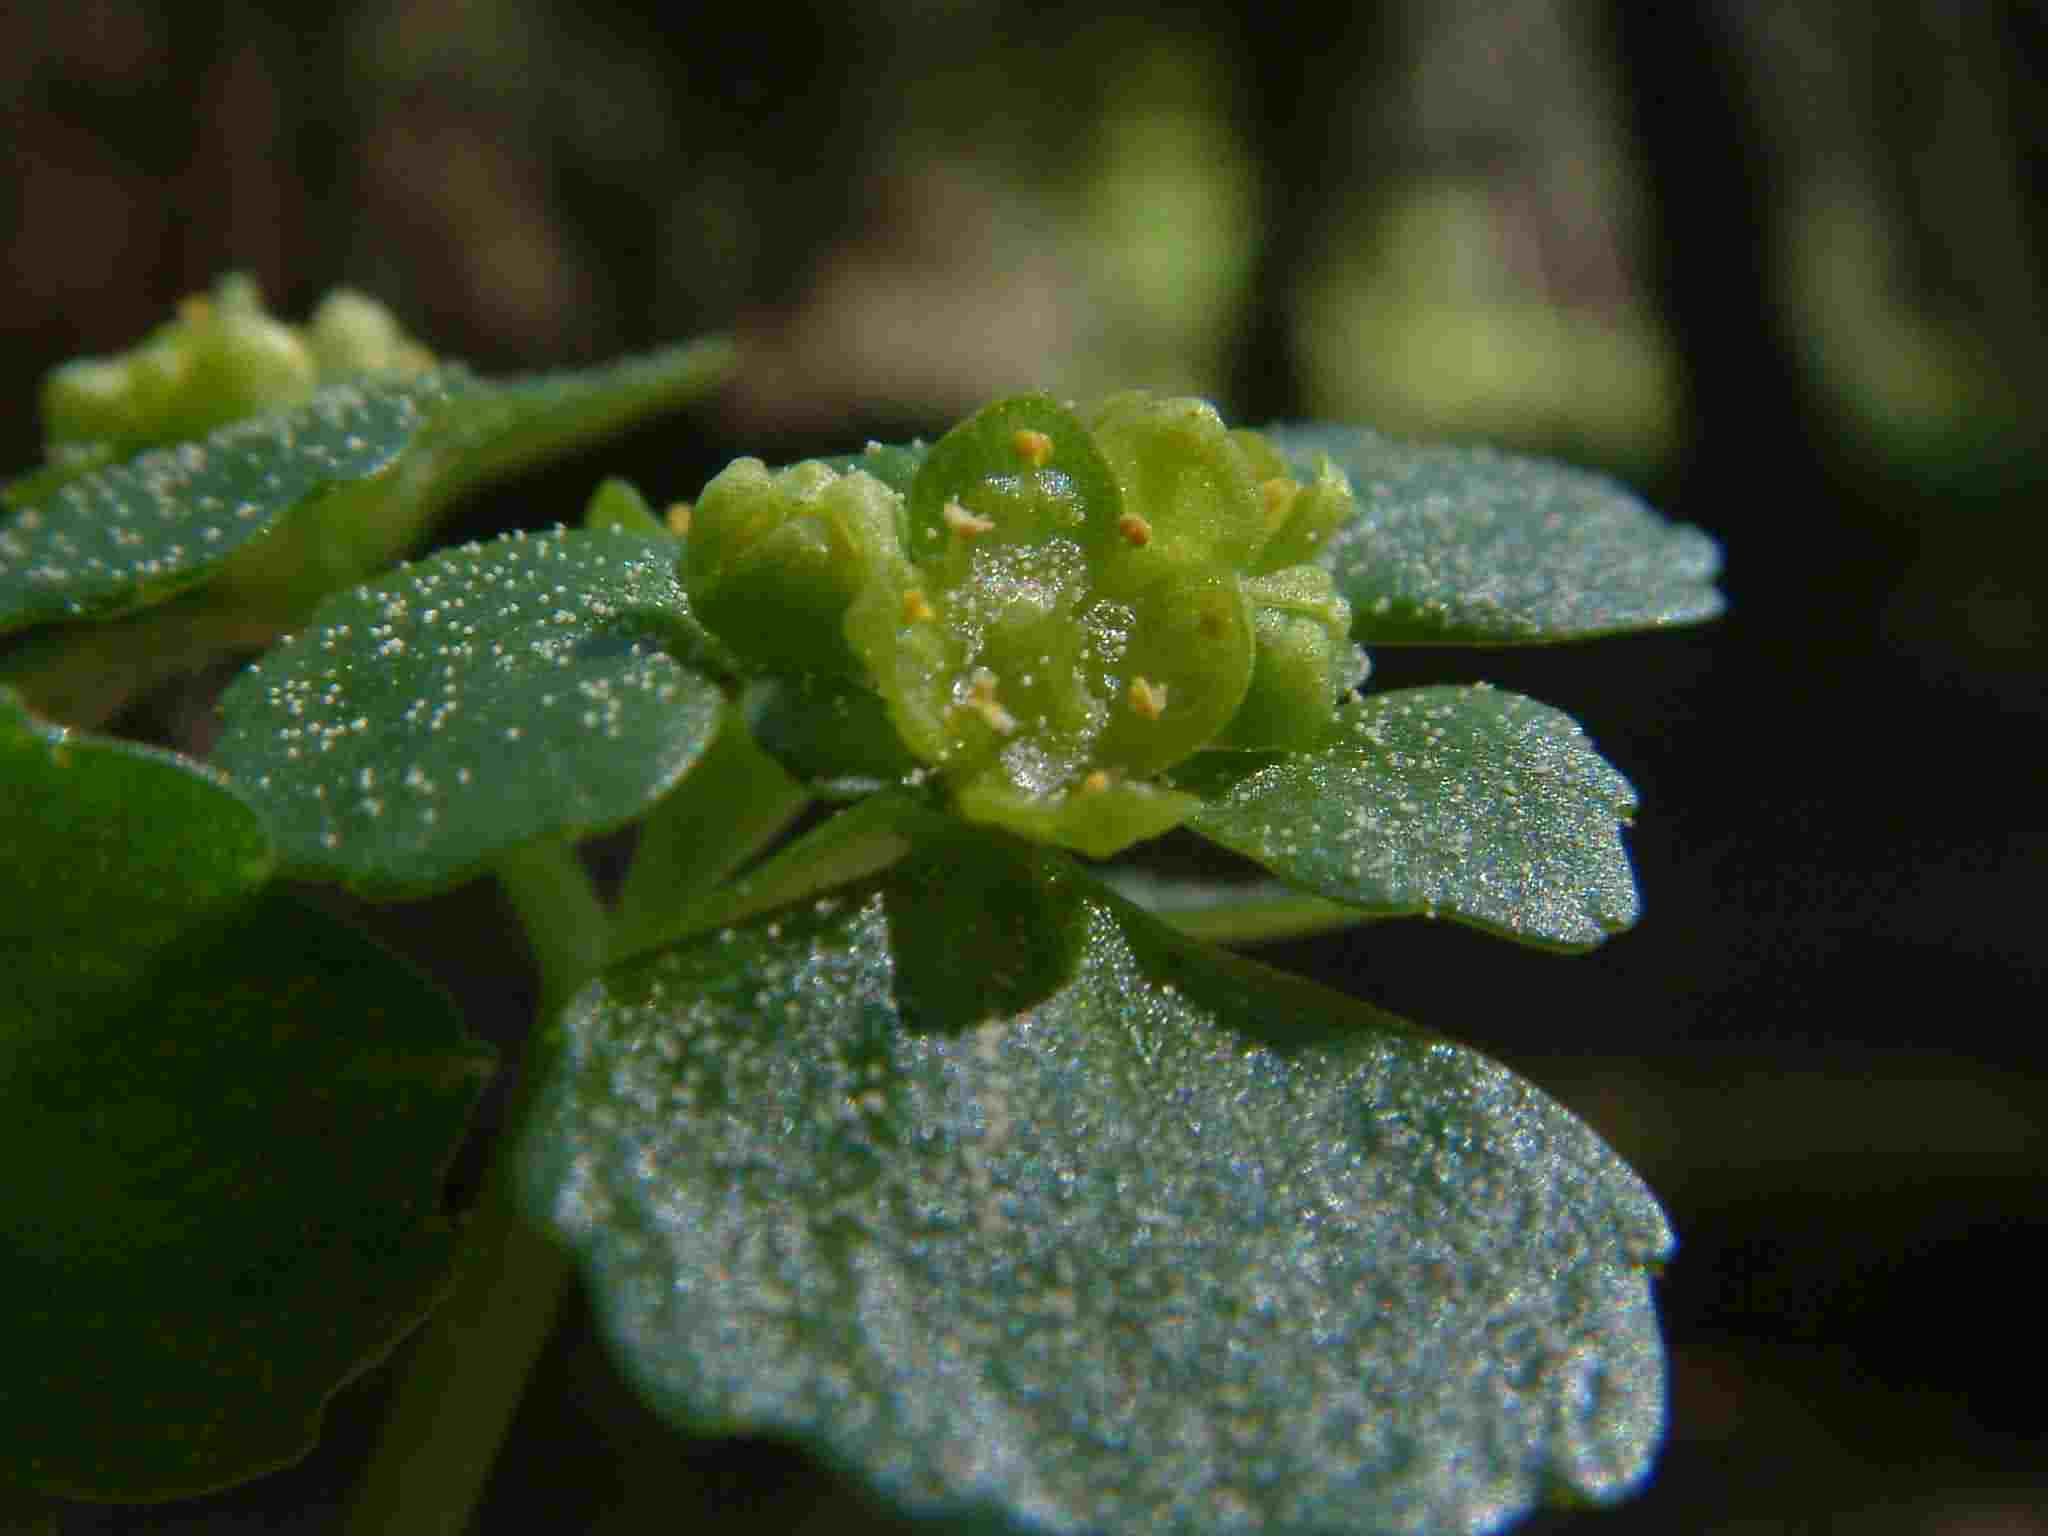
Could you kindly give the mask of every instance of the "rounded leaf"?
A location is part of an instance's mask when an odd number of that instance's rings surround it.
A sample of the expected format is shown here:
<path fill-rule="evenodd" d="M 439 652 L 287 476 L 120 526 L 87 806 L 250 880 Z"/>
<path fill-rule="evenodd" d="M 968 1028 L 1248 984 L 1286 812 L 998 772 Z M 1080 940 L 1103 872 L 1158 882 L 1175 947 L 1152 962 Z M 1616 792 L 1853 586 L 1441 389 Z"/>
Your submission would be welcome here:
<path fill-rule="evenodd" d="M 488 1049 L 466 1038 L 449 1002 L 388 952 L 331 917 L 272 896 L 219 925 L 152 953 L 152 967 L 125 989 L 0 1017 L 0 1153 L 11 1173 L 0 1184 L 0 1358 L 0 1479 L 71 1499 L 132 1500 L 186 1496 L 248 1479 L 298 1459 L 312 1446 L 327 1398 L 386 1353 L 440 1294 L 455 1242 L 439 1212 L 441 1179 L 491 1065 Z"/>
<path fill-rule="evenodd" d="M 215 575 L 230 555 L 271 533 L 282 516 L 319 490 L 380 475 L 398 459 L 455 382 L 449 374 L 434 374 L 414 381 L 345 383 L 330 386 L 296 409 L 234 421 L 202 439 L 161 448 L 78 477 L 19 508 L 0 527 L 0 631 L 51 621 L 101 618 L 162 601 Z"/>
<path fill-rule="evenodd" d="M 1663 1417 L 1662 1366 L 1646 1272 L 1670 1247 L 1663 1216 L 1640 1184 L 1581 1123 L 1498 1065 L 1345 998 L 1178 938 L 1047 853 L 945 840 L 876 889 L 788 908 L 606 974 L 566 1014 L 564 1060 L 542 1093 L 524 1150 L 530 1205 L 580 1251 L 613 1349 L 648 1401 L 684 1427 L 800 1437 L 917 1515 L 995 1510 L 1052 1532 L 1490 1531 L 1547 1494 L 1607 1500 L 1642 1478 Z"/>
<path fill-rule="evenodd" d="M 221 699 L 225 726 L 214 757 L 268 819 L 287 866 L 296 874 L 386 896 L 429 891 L 481 873 L 495 856 L 523 844 L 605 831 L 640 816 L 688 771 L 716 733 L 723 701 L 719 688 L 669 653 L 701 643 L 675 574 L 680 542 L 613 529 L 512 537 L 441 553 L 378 582 L 326 599 L 308 626 L 238 677 Z"/>
<path fill-rule="evenodd" d="M 1570 716 L 1526 698 L 1480 686 L 1401 690 L 1367 697 L 1341 708 L 1322 745 L 1275 760 L 1211 754 L 1179 769 L 1174 781 L 1207 801 L 1190 819 L 1191 829 L 1258 862 L 1293 885 L 1377 915 L 1444 916 L 1533 945 L 1585 949 L 1634 924 L 1640 905 L 1620 832 L 1635 810 L 1635 793 L 1622 775 L 1598 755 Z"/>
<path fill-rule="evenodd" d="M 1353 610 L 1354 635 L 1363 644 L 1422 643 L 1489 645 L 1549 642 L 1699 622 L 1719 614 L 1724 604 L 1712 583 L 1721 565 L 1718 546 L 1697 528 L 1669 523 L 1612 479 L 1562 465 L 1478 448 L 1405 444 L 1362 428 L 1308 425 L 1267 428 L 1266 436 L 1307 476 L 1325 456 L 1349 476 L 1359 511 L 1320 546 Z"/>
<path fill-rule="evenodd" d="M 216 773 L 168 752 L 48 726 L 29 715 L 10 691 L 0 687 L 0 848 L 7 849 L 6 877 L 0 884 L 0 1005 L 14 1018 L 77 1005 L 81 998 L 127 984 L 154 964 L 158 949 L 230 913 L 268 878 L 275 860 L 259 814 Z"/>

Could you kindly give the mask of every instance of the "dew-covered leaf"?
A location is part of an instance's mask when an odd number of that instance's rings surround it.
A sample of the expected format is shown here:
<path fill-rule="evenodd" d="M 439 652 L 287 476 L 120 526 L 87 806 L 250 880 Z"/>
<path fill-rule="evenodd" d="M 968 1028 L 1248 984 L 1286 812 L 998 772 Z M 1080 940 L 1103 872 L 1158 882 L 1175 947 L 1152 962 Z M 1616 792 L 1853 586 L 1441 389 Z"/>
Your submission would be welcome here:
<path fill-rule="evenodd" d="M 299 409 L 231 422 L 202 439 L 150 451 L 69 480 L 34 500 L 25 496 L 0 529 L 0 632 L 48 621 L 99 618 L 162 601 L 216 574 L 229 556 L 273 530 L 281 516 L 319 490 L 387 472 L 453 389 L 464 387 L 461 374 L 439 373 L 408 381 L 347 382 L 328 387 Z"/>
<path fill-rule="evenodd" d="M 1719 613 L 1724 605 L 1713 585 L 1721 561 L 1716 543 L 1697 528 L 1669 523 L 1616 482 L 1583 470 L 1488 449 L 1402 443 L 1361 428 L 1315 425 L 1271 428 L 1264 434 L 1306 475 L 1325 454 L 1352 480 L 1360 514 L 1331 537 L 1325 555 L 1353 612 L 1353 636 L 1367 646 L 1408 643 L 1495 645 L 1551 642 L 1700 622 Z"/>
<path fill-rule="evenodd" d="M 214 772 L 167 752 L 51 727 L 30 716 L 11 692 L 0 687 L 0 845 L 7 863 L 0 884 L 0 1007 L 15 1018 L 79 1006 L 84 999 L 126 985 L 148 969 L 160 947 L 229 913 L 269 876 L 275 857 L 257 812 Z"/>
<path fill-rule="evenodd" d="M 439 1215 L 440 1181 L 490 1066 L 488 1050 L 467 1038 L 449 1002 L 391 954 L 331 917 L 266 895 L 235 916 L 153 952 L 149 973 L 91 1000 L 13 1010 L 0 1024 L 0 1195 L 0 1480 L 71 1498 L 126 1500 L 183 1496 L 245 1480 L 297 1459 L 312 1445 L 327 1398 L 387 1352 L 435 1300 L 453 1254 L 452 1234 Z M 146 856 L 130 872 L 139 884 L 154 877 Z"/>
<path fill-rule="evenodd" d="M 1297 887 L 1380 916 L 1441 915 L 1533 945 L 1584 949 L 1633 924 L 1639 912 L 1636 889 L 1620 835 L 1637 804 L 1630 784 L 1595 751 L 1570 716 L 1526 698 L 1480 686 L 1401 690 L 1355 700 L 1341 709 L 1324 748 L 1280 757 L 1211 753 L 1177 770 L 1175 781 L 1208 801 L 1187 823 L 1194 831 L 1255 860 Z"/>
<path fill-rule="evenodd" d="M 456 367 L 408 380 L 363 378 L 329 385 L 298 409 L 244 418 L 201 438 L 75 474 L 68 468 L 30 477 L 8 488 L 0 531 L 0 631 L 43 622 L 102 618 L 154 604 L 226 574 L 242 600 L 285 612 L 376 571 L 415 543 L 438 511 L 479 484 L 695 399 L 717 383 L 729 366 L 730 348 L 714 340 L 675 347 L 590 370 L 484 381 Z"/>
<path fill-rule="evenodd" d="M 310 624 L 236 679 L 221 699 L 225 725 L 214 759 L 264 812 L 290 871 L 383 896 L 423 892 L 478 874 L 496 855 L 523 844 L 610 830 L 644 813 L 694 765 L 718 728 L 723 701 L 719 687 L 671 655 L 708 656 L 710 643 L 692 620 L 675 572 L 681 541 L 611 529 L 513 537 L 445 552 L 323 602 Z"/>
<path fill-rule="evenodd" d="M 1502 1067 L 1351 1000 L 1182 938 L 1095 885 L 1058 854 L 991 842 L 975 852 L 991 866 L 954 889 L 932 848 L 877 887 L 766 914 L 605 974 L 566 1013 L 564 1050 L 522 1146 L 529 1206 L 579 1250 L 612 1346 L 641 1393 L 683 1428 L 795 1436 L 914 1513 L 990 1513 L 1054 1532 L 1361 1531 L 1464 1533 L 1495 1529 L 1546 1496 L 1605 1501 L 1642 1478 L 1662 1425 L 1662 1363 L 1646 1272 L 1666 1255 L 1670 1235 L 1652 1197 L 1583 1124 Z M 987 942 L 998 925 L 1031 939 L 1016 967 Z M 995 919 L 975 907 L 998 874 L 1007 896 Z"/>

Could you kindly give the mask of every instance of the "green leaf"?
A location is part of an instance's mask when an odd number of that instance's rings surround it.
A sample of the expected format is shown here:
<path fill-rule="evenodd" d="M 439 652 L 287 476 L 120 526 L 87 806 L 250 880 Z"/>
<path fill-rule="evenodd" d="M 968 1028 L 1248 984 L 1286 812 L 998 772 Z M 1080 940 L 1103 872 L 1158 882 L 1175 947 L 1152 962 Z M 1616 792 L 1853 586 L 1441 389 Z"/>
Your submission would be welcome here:
<path fill-rule="evenodd" d="M 919 471 L 930 452 L 930 445 L 920 439 L 904 444 L 886 444 L 871 440 L 860 454 L 832 456 L 821 461 L 841 474 L 857 469 L 869 474 L 900 494 L 908 495 Z"/>
<path fill-rule="evenodd" d="M 77 475 L 44 473 L 12 486 L 6 500 L 14 515 L 0 528 L 0 632 L 41 622 L 103 618 L 153 604 L 228 574 L 240 600 L 298 612 L 318 596 L 373 573 L 414 543 L 440 509 L 477 485 L 697 398 L 724 376 L 732 355 L 724 342 L 710 341 L 675 347 L 593 370 L 485 382 L 455 368 L 407 381 L 369 378 L 328 386 L 302 408 L 235 421 L 206 437 Z"/>
<path fill-rule="evenodd" d="M 512 537 L 449 551 L 322 603 L 309 626 L 237 678 L 221 699 L 226 724 L 215 758 L 265 814 L 290 871 L 382 896 L 422 893 L 478 874 L 495 856 L 526 843 L 606 831 L 642 815 L 694 765 L 717 730 L 724 699 L 717 686 L 668 654 L 709 655 L 675 576 L 681 541 L 611 529 Z"/>
<path fill-rule="evenodd" d="M 1306 894 L 1274 880 L 1217 880 L 1167 876 L 1132 864 L 1105 865 L 1095 872 L 1112 890 L 1184 934 L 1214 943 L 1243 944 L 1309 937 L 1357 925 L 1371 919 L 1354 907 Z"/>
<path fill-rule="evenodd" d="M 860 682 L 811 672 L 759 678 L 748 685 L 743 701 L 749 724 L 761 747 L 799 779 L 808 782 L 838 782 L 871 787 L 901 780 L 918 772 L 920 765 L 905 747 L 878 694 Z"/>
<path fill-rule="evenodd" d="M 382 948 L 327 916 L 272 896 L 157 953 L 150 974 L 88 1006 L 13 1009 L 0 1024 L 0 1222 L 0 1361 L 0 1480 L 71 1498 L 135 1500 L 189 1495 L 253 1477 L 296 1459 L 312 1446 L 325 1400 L 384 1354 L 436 1299 L 454 1249 L 438 1212 L 440 1179 L 491 1064 L 442 996 Z"/>
<path fill-rule="evenodd" d="M 1721 562 L 1716 544 L 1696 527 L 1669 524 L 1613 480 L 1580 470 L 1483 448 L 1409 445 L 1357 428 L 1317 425 L 1273 428 L 1264 434 L 1307 476 L 1323 454 L 1349 475 L 1361 511 L 1324 546 L 1340 591 L 1353 607 L 1353 636 L 1367 646 L 1410 643 L 1496 645 L 1552 642 L 1700 622 L 1719 614 L 1724 604 L 1712 584 Z"/>
<path fill-rule="evenodd" d="M 1637 920 L 1639 901 L 1620 834 L 1636 807 L 1633 788 L 1595 752 L 1571 717 L 1527 698 L 1478 685 L 1401 690 L 1356 700 L 1340 710 L 1327 747 L 1280 758 L 1213 753 L 1179 770 L 1175 782 L 1209 801 L 1188 823 L 1193 830 L 1254 860 L 1298 887 L 1380 916 L 1443 916 L 1535 946 L 1589 949 Z"/>
<path fill-rule="evenodd" d="M 385 473 L 431 418 L 432 408 L 461 384 L 460 376 L 443 373 L 407 382 L 361 382 L 330 386 L 297 411 L 246 418 L 217 429 L 204 439 L 159 449 L 71 480 L 17 509 L 0 531 L 0 632 L 42 622 L 103 618 L 165 600 L 216 575 L 230 555 L 271 532 L 282 515 L 320 490 Z"/>
<path fill-rule="evenodd" d="M 1647 1278 L 1671 1242 L 1653 1198 L 1584 1125 L 1500 1066 L 1349 999 L 1178 937 L 1046 851 L 961 843 L 925 852 L 908 876 L 750 921 L 608 973 L 566 1012 L 562 1064 L 543 1090 L 523 1148 L 531 1207 L 579 1250 L 613 1349 L 651 1404 L 692 1431 L 781 1433 L 806 1441 L 914 1513 L 1003 1512 L 1046 1531 L 1491 1530 L 1544 1497 L 1617 1498 L 1643 1476 L 1663 1419 L 1662 1363 Z M 1024 937 L 1005 967 L 997 926 Z M 975 905 L 1000 885 L 999 921 Z"/>
<path fill-rule="evenodd" d="M 11 691 L 0 687 L 0 848 L 6 849 L 6 878 L 0 882 L 0 1007 L 16 1018 L 77 1006 L 90 997 L 128 985 L 149 969 L 159 948 L 228 914 L 269 876 L 275 858 L 258 814 L 215 773 L 174 754 L 50 727 L 28 715 Z"/>

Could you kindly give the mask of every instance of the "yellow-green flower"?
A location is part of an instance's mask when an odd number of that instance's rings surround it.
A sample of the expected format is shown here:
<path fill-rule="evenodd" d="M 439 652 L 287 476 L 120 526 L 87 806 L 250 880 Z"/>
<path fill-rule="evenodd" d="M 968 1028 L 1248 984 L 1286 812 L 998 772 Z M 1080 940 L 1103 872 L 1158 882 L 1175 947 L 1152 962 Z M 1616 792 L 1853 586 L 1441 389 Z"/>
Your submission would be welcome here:
<path fill-rule="evenodd" d="M 739 653 L 770 666 L 852 671 L 877 692 L 908 751 L 945 780 L 962 815 L 1102 857 L 1177 824 L 1197 803 L 1161 781 L 1164 773 L 1205 747 L 1280 751 L 1320 739 L 1339 696 L 1363 675 L 1346 605 L 1314 558 L 1322 541 L 1353 509 L 1348 485 L 1330 468 L 1304 487 L 1256 434 L 1229 431 L 1204 401 L 1124 394 L 1077 409 L 1036 394 L 994 403 L 939 440 L 901 491 L 858 469 L 807 463 L 778 473 L 743 459 L 707 486 L 693 522 L 685 575 L 697 613 Z"/>

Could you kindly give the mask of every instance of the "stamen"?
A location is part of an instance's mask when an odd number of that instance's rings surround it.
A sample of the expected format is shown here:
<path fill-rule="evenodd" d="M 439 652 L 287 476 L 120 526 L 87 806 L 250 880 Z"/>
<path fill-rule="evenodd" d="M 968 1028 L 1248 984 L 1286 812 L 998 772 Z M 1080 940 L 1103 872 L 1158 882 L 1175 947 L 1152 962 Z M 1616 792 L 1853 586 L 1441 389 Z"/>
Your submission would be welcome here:
<path fill-rule="evenodd" d="M 1133 712 L 1146 720 L 1158 720 L 1163 714 L 1167 706 L 1168 689 L 1166 684 L 1155 684 L 1141 676 L 1134 678 L 1128 691 L 1128 701 Z"/>
<path fill-rule="evenodd" d="M 1054 450 L 1054 440 L 1047 434 L 1031 429 L 1018 429 L 1011 437 L 1012 447 L 1017 456 L 1037 468 L 1042 467 L 1050 461 Z"/>
<path fill-rule="evenodd" d="M 974 711 L 999 735 L 1010 735 L 1017 729 L 1018 722 L 1000 703 L 996 696 L 997 679 L 994 673 L 982 668 L 971 677 L 969 692 L 965 707 Z"/>
<path fill-rule="evenodd" d="M 1276 531 L 1285 520 L 1302 489 L 1300 483 L 1290 478 L 1277 477 L 1263 482 L 1260 488 L 1265 522 L 1268 533 Z"/>
<path fill-rule="evenodd" d="M 1126 512 L 1119 518 L 1118 527 L 1121 534 L 1129 543 L 1136 547 L 1143 547 L 1150 542 L 1153 530 L 1151 524 L 1142 516 L 1134 512 Z"/>
<path fill-rule="evenodd" d="M 971 513 L 957 501 L 949 501 L 942 507 L 942 516 L 947 525 L 957 537 L 970 538 L 992 531 L 996 525 L 992 519 Z"/>

